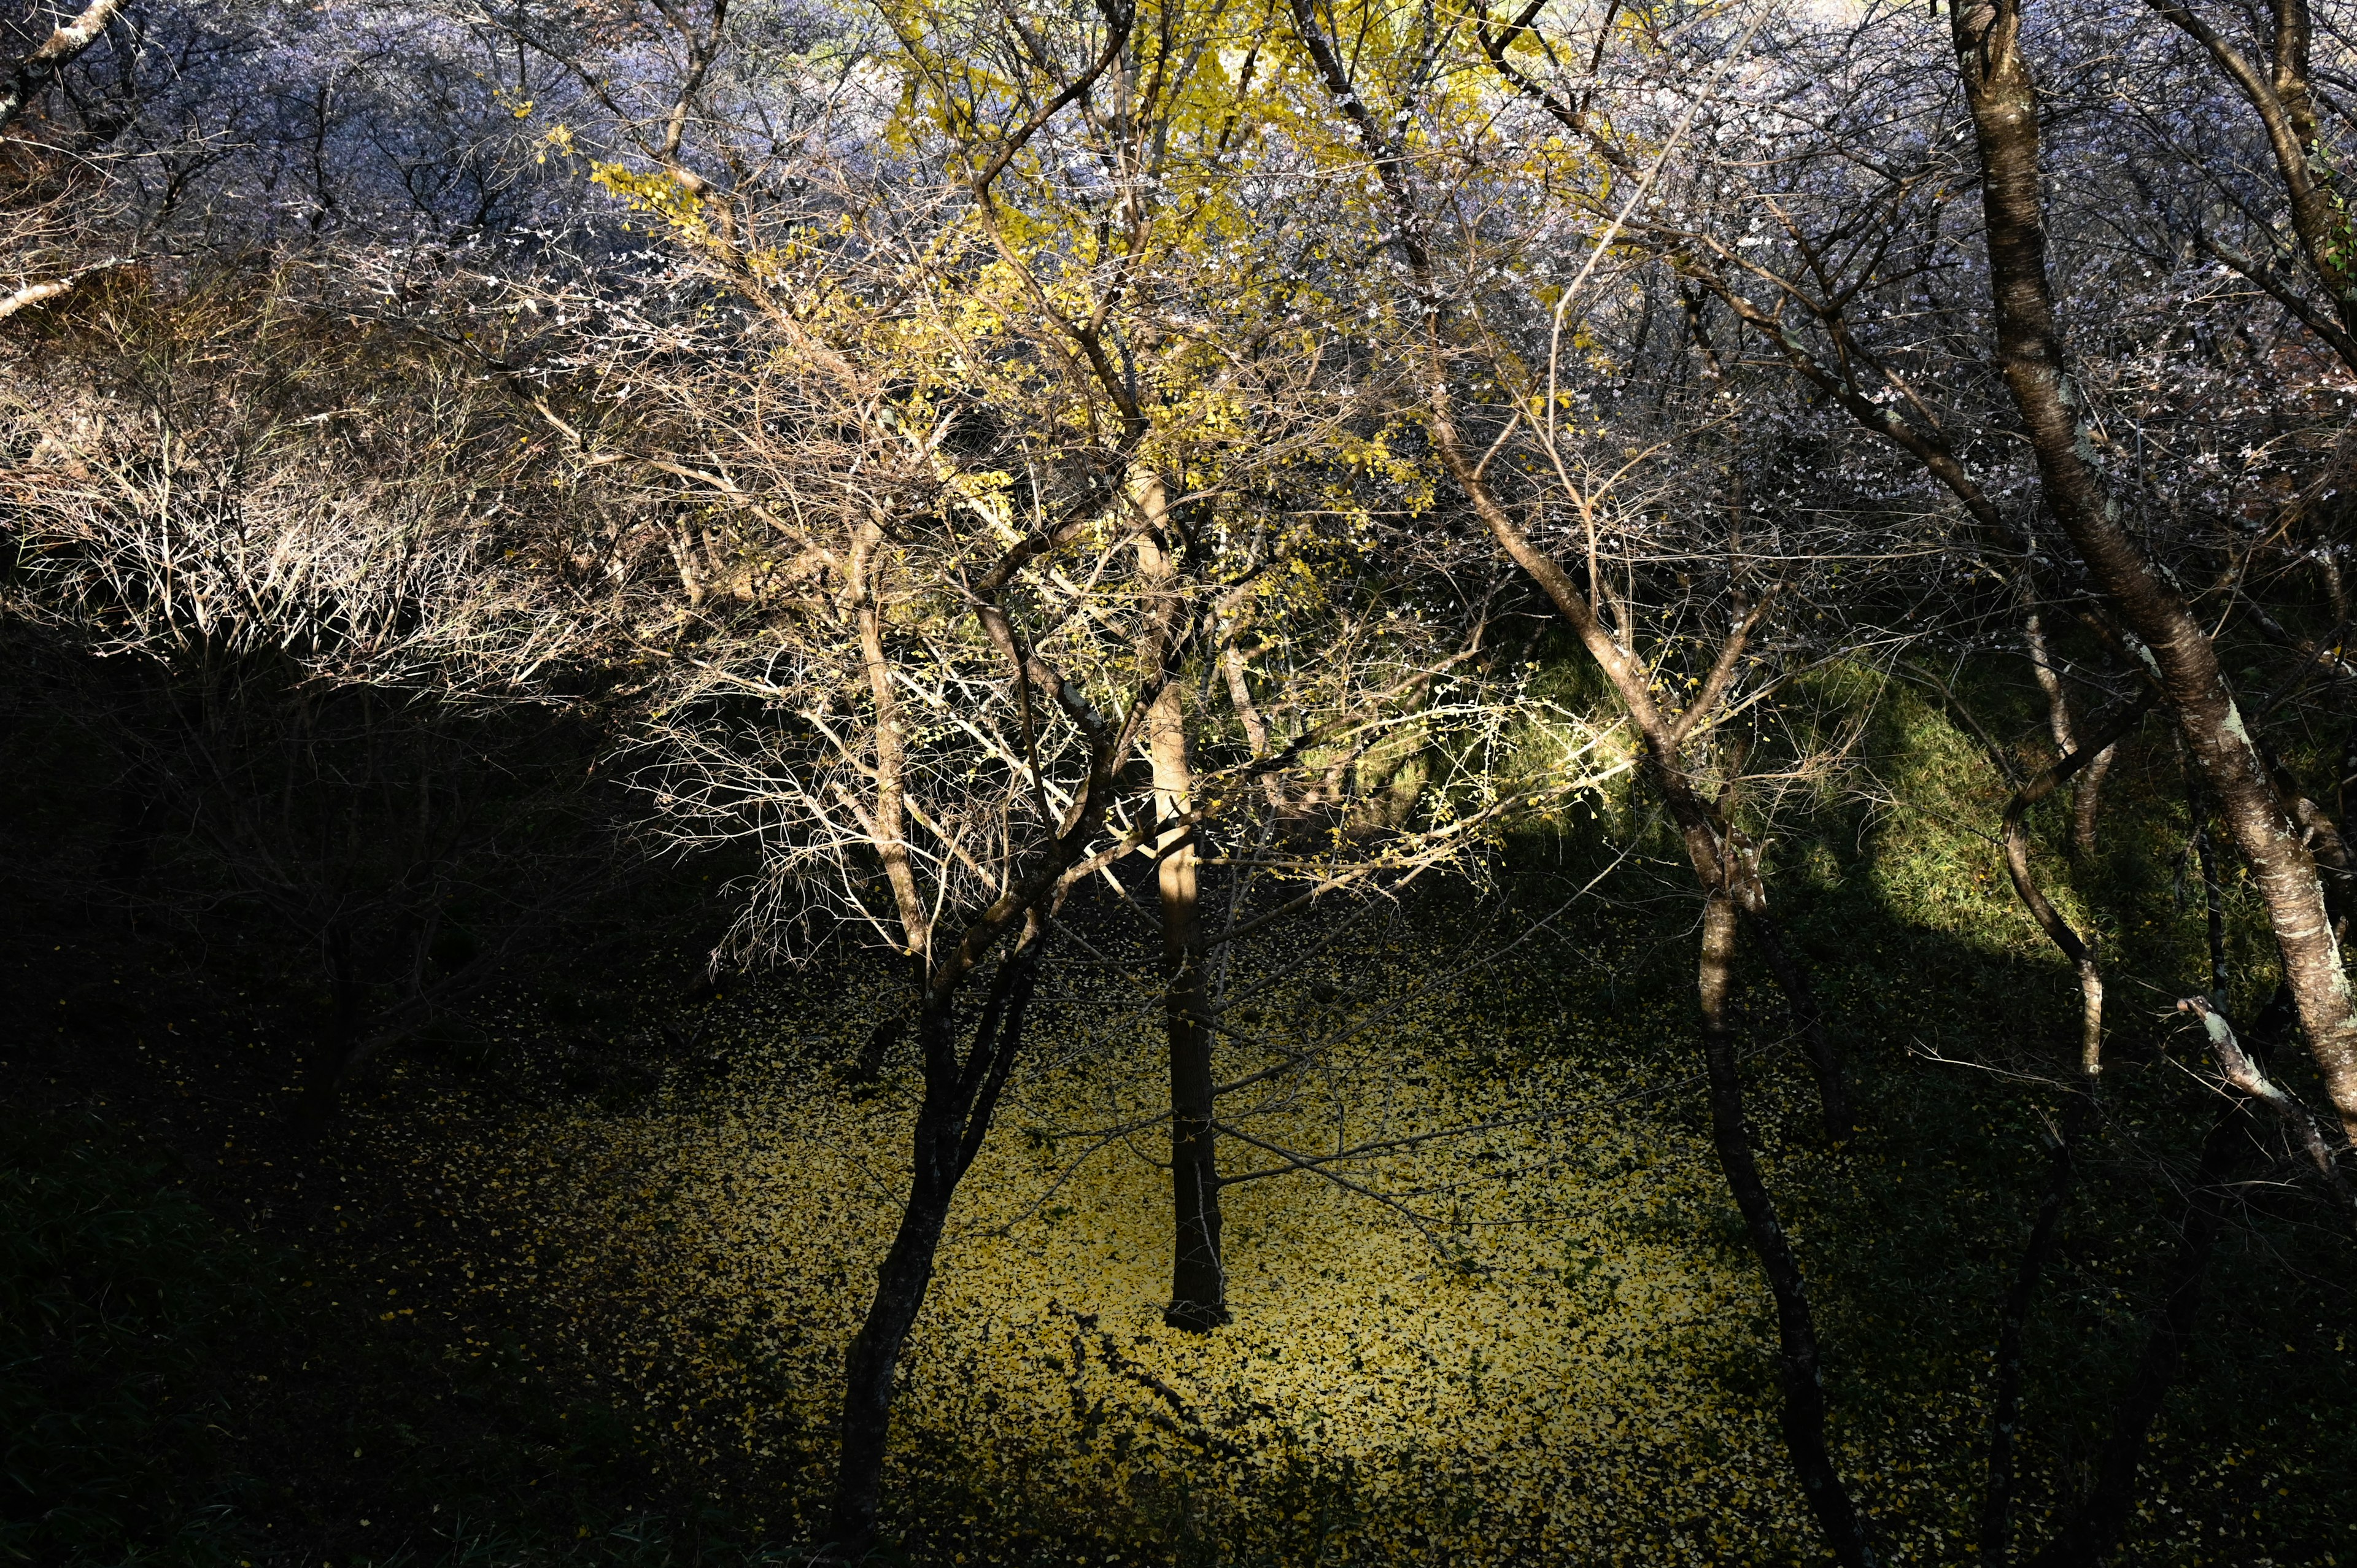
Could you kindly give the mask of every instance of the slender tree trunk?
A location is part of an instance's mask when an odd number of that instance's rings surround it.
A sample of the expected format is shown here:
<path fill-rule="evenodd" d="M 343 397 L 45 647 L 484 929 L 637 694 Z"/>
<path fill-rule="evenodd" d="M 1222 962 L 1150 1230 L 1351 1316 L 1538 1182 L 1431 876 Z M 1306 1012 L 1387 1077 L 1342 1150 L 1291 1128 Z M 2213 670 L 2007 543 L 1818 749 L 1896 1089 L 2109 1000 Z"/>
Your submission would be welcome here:
<path fill-rule="evenodd" d="M 2001 1566 L 2009 1554 L 2015 1481 L 2014 1446 L 2024 1377 L 2024 1343 L 2029 1313 L 2072 1186 L 2076 1144 L 2094 1125 L 2093 1101 L 2086 1094 L 2073 1094 L 2065 1105 L 2063 1124 L 2050 1151 L 2048 1176 L 2014 1280 L 2003 1305 L 1994 1369 L 1991 1420 L 1981 1532 L 1981 1561 Z"/>
<path fill-rule="evenodd" d="M 1169 1068 L 1174 1248 L 1172 1295 L 1164 1317 L 1170 1326 L 1201 1332 L 1226 1323 L 1212 1064 L 1213 1033 L 1209 1024 L 1207 969 L 1200 919 L 1199 866 L 1194 828 L 1185 820 L 1192 809 L 1192 785 L 1180 682 L 1166 680 L 1148 711 L 1146 728 L 1157 820 L 1157 885 L 1163 952 L 1164 1007 Z M 1176 593 L 1177 564 L 1165 544 L 1169 536 L 1168 492 L 1159 475 L 1141 467 L 1134 483 L 1146 526 L 1137 545 L 1141 585 L 1149 595 Z M 1149 617 L 1139 651 L 1142 665 L 1168 666 L 1175 625 L 1169 617 Z"/>
<path fill-rule="evenodd" d="M 1192 849 L 1183 849 L 1166 859 L 1160 870 L 1171 1104 L 1171 1161 L 1175 1226 L 1173 1286 L 1166 1320 L 1173 1327 L 1204 1330 L 1227 1323 L 1219 1177 L 1216 1157 L 1212 1034 L 1206 1023 L 1206 967 L 1200 941 L 1196 867 Z"/>
<path fill-rule="evenodd" d="M 5 128 L 18 116 L 49 81 L 102 35 L 120 8 L 121 0 L 93 0 L 73 19 L 55 27 L 48 38 L 27 55 L 0 69 L 0 128 Z"/>
<path fill-rule="evenodd" d="M 2071 779 L 2089 761 L 2089 751 L 2072 749 L 2012 795 L 2004 812 L 2001 840 L 2007 873 L 2018 897 L 2042 930 L 2074 968 L 2081 984 L 2083 1006 L 2079 1072 L 2091 1091 L 2103 1070 L 2102 1046 L 2104 984 L 2092 948 L 2060 915 L 2039 884 L 2029 857 L 2027 814 L 2031 808 Z M 2094 742 L 2097 757 L 2108 751 L 2143 718 L 2152 700 L 2147 696 L 2103 726 Z"/>
<path fill-rule="evenodd" d="M 832 1532 L 836 1550 L 855 1558 L 872 1543 L 877 1514 L 898 1359 L 924 1300 L 956 1180 L 941 1159 L 944 1146 L 953 1147 L 943 1106 L 929 1088 L 915 1133 L 918 1163 L 899 1226 L 878 1273 L 876 1294 L 847 1356 L 840 1424 L 841 1446 Z M 920 1027 L 934 1026 L 931 1017 Z"/>
<path fill-rule="evenodd" d="M 1730 869 L 1735 896 L 1741 909 L 1746 929 L 1786 1001 L 1818 1087 L 1826 1135 L 1835 1144 L 1845 1141 L 1857 1124 L 1841 1062 L 1826 1031 L 1822 1010 L 1804 966 L 1792 953 L 1770 908 L 1751 847 L 1732 832 L 1727 836 L 1735 864 Z"/>
<path fill-rule="evenodd" d="M 1228 1322 L 1214 1122 L 1213 1034 L 1208 1024 L 1207 968 L 1201 940 L 1198 861 L 1191 825 L 1165 828 L 1157 881 L 1162 925 L 1166 1026 L 1169 1058 L 1172 1179 L 1175 1241 L 1172 1294 L 1165 1321 L 1175 1327 L 1203 1331 Z M 1148 735 L 1158 813 L 1168 823 L 1191 809 L 1179 685 L 1166 685 L 1148 718 Z"/>
<path fill-rule="evenodd" d="M 2025 618 L 2025 638 L 2038 683 L 2047 699 L 2050 728 L 2059 753 L 2068 755 L 2078 748 L 2072 707 L 2059 671 L 2052 663 L 2040 613 L 2034 607 Z M 2081 772 L 2074 786 L 2072 845 L 2074 857 L 2090 860 L 2096 851 L 2101 788 L 2116 754 L 2115 746 L 2104 746 Z"/>
<path fill-rule="evenodd" d="M 1518 523 L 1484 477 L 1485 462 L 1469 450 L 1457 420 L 1446 331 L 1450 302 L 1435 276 L 1408 160 L 1353 88 L 1350 73 L 1317 19 L 1311 0 L 1290 0 L 1297 33 L 1335 104 L 1354 128 L 1399 222 L 1394 240 L 1409 268 L 1424 329 L 1422 377 L 1435 452 L 1503 554 L 1538 584 L 1619 695 L 1641 739 L 1647 772 L 1678 826 L 1704 897 L 1706 917 L 1700 984 L 1715 1139 L 1777 1305 L 1783 1365 L 1783 1424 L 1791 1456 L 1828 1542 L 1846 1568 L 1873 1563 L 1866 1530 L 1824 1444 L 1825 1396 L 1818 1372 L 1817 1344 L 1797 1262 L 1781 1229 L 1751 1155 L 1726 1004 L 1739 904 L 1765 908 L 1765 890 L 1748 854 L 1697 791 L 1682 756 L 1683 743 L 1722 698 L 1773 596 L 1749 606 L 1727 632 L 1710 676 L 1682 715 L 1666 714 L 1653 695 L 1652 670 L 1606 628 L 1598 610 L 1601 583 L 1582 585 Z M 1816 1059 L 1827 1129 L 1838 1140 L 1853 1122 L 1837 1058 L 1826 1042 Z M 1797 1019 L 1815 1016 L 1814 999 L 1788 994 Z"/>
<path fill-rule="evenodd" d="M 2225 936 L 2222 894 L 2215 852 L 2210 828 L 2210 818 L 2198 774 L 2183 753 L 2180 740 L 2180 766 L 2184 778 L 2192 848 L 2201 880 L 2210 972 L 2207 991 L 2212 1005 L 2223 1012 L 2229 1006 Z"/>
<path fill-rule="evenodd" d="M 2068 371 L 2046 269 L 2036 88 L 2022 47 L 2022 0 L 1964 0 L 1953 9 L 1953 36 L 1983 168 L 1982 193 L 2001 368 L 2039 463 L 2044 499 L 2177 709 L 2179 723 L 2252 874 L 2271 924 L 2308 1039 L 2345 1132 L 2357 1135 L 2357 1014 L 2313 858 L 2276 793 L 2222 669 L 2212 642 L 2180 594 L 2153 565 L 2123 525 L 2118 507 L 2091 460 L 2102 436 L 2083 419 L 2083 399 Z"/>
<path fill-rule="evenodd" d="M 1848 1568 L 1863 1568 L 1875 1561 L 1866 1532 L 1833 1464 L 1825 1441 L 1826 1403 L 1813 1322 L 1800 1268 L 1759 1171 L 1744 1112 L 1730 1005 L 1738 916 L 1733 898 L 1716 890 L 1705 899 L 1697 989 L 1707 1070 L 1714 1143 L 1725 1174 L 1768 1278 L 1778 1316 L 1782 1408 L 1781 1419 L 1787 1447 L 1813 1511 L 1838 1561 Z"/>
<path fill-rule="evenodd" d="M 2091 760 L 2073 792 L 2072 843 L 2074 854 L 2083 861 L 2093 860 L 2098 847 L 2098 823 L 2103 786 L 2116 757 L 2116 746 L 2104 746 Z"/>
<path fill-rule="evenodd" d="M 2047 1183 L 2002 1314 L 1996 1349 L 1980 1546 L 1982 1561 L 2002 1566 L 2010 1552 L 2015 1482 L 2014 1443 L 2024 1376 L 2024 1340 L 2028 1319 L 2073 1180 L 2075 1149 L 2097 1124 L 2097 1090 L 2103 1068 L 2104 984 L 2093 949 L 2061 916 L 2038 883 L 2029 854 L 2028 811 L 2090 766 L 2114 754 L 2118 742 L 2140 722 L 2154 700 L 2148 693 L 2106 722 L 2083 744 L 2059 700 L 2050 710 L 2060 756 L 2056 762 L 2014 792 L 2003 814 L 2002 846 L 2011 884 L 2035 921 L 2077 972 L 2082 995 L 2078 1069 L 2081 1091 L 2066 1101 L 2061 1130 L 2051 1151 Z M 2043 647 L 2031 619 L 2033 658 L 2043 667 Z"/>
<path fill-rule="evenodd" d="M 979 1148 L 1009 1068 L 1021 1045 L 1026 1013 L 1035 985 L 1040 941 L 1037 929 L 1001 964 L 974 1031 L 974 1045 L 962 1062 L 958 1049 L 955 988 L 929 987 L 918 1026 L 925 1083 L 914 1132 L 910 1188 L 899 1226 L 878 1273 L 877 1291 L 847 1355 L 840 1424 L 841 1448 L 830 1533 L 833 1554 L 850 1561 L 866 1554 L 874 1541 L 898 1359 L 929 1289 L 937 1251 L 954 1193 Z"/>

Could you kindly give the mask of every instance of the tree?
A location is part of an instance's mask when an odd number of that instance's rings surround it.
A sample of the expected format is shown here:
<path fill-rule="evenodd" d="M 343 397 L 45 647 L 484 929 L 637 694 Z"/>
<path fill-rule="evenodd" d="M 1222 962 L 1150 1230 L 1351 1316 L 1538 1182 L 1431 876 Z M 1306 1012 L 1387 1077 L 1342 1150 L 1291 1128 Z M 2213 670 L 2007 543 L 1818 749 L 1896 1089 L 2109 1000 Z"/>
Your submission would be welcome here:
<path fill-rule="evenodd" d="M 89 48 L 110 27 L 121 7 L 122 0 L 92 0 L 78 16 L 59 23 L 39 45 L 15 60 L 0 82 L 0 130 L 4 130 L 38 97 L 54 77 Z"/>
<path fill-rule="evenodd" d="M 115 760 L 124 801 L 111 879 L 130 906 L 194 923 L 227 901 L 265 912 L 288 950 L 316 961 L 326 994 L 307 1077 L 311 1122 L 324 1123 L 345 1080 L 374 1053 L 416 1032 L 494 982 L 603 875 L 610 847 L 580 774 L 603 744 L 594 704 L 550 678 L 567 674 L 496 562 L 499 546 L 533 532 L 533 464 L 519 461 L 507 401 L 435 348 L 396 331 L 353 331 L 274 281 L 229 277 L 178 294 L 135 277 L 112 283 L 81 319 L 19 352 L 0 416 L 28 459 L 8 468 L 13 616 L 38 630 L 55 713 Z"/>

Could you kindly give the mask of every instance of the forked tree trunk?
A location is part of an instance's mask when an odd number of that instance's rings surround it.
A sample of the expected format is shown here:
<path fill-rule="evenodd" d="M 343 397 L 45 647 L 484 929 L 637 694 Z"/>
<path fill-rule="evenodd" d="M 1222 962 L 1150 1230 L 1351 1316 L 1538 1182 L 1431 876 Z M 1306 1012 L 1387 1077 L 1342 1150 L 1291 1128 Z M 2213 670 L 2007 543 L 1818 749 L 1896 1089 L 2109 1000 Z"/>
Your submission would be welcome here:
<path fill-rule="evenodd" d="M 1748 917 L 1781 984 L 1802 972 L 1776 936 L 1753 854 L 1700 794 L 1682 751 L 1695 726 L 1719 705 L 1769 608 L 1766 599 L 1739 611 L 1707 679 L 1682 715 L 1665 713 L 1654 698 L 1652 671 L 1608 630 L 1598 612 L 1599 583 L 1580 584 L 1521 527 L 1485 478 L 1486 459 L 1468 450 L 1449 383 L 1448 302 L 1420 237 L 1423 222 L 1408 160 L 1361 98 L 1308 0 L 1290 0 L 1297 34 L 1332 99 L 1359 135 L 1399 223 L 1394 241 L 1410 269 L 1424 328 L 1422 378 L 1435 453 L 1503 553 L 1539 585 L 1619 696 L 1640 736 L 1646 773 L 1671 810 L 1704 897 L 1706 916 L 1700 988 L 1715 1133 L 1722 1163 L 1769 1281 L 1778 1313 L 1784 1399 L 1782 1423 L 1789 1452 L 1830 1546 L 1846 1568 L 1873 1563 L 1866 1530 L 1824 1444 L 1825 1397 L 1819 1376 L 1816 1332 L 1799 1269 L 1751 1155 L 1726 1002 L 1738 921 Z M 1828 1136 L 1844 1140 L 1855 1125 L 1840 1062 L 1824 1031 L 1815 998 L 1804 989 L 1787 992 L 1816 1072 Z"/>
<path fill-rule="evenodd" d="M 2052 662 L 2040 614 L 2034 607 L 2025 616 L 2025 636 L 2036 679 L 2048 703 L 2050 729 L 2059 754 L 2069 755 L 2078 748 L 2073 714 L 2060 672 Z M 2082 769 L 2074 785 L 2072 840 L 2072 854 L 2083 860 L 2092 860 L 2096 851 L 2102 785 L 2115 757 L 2116 746 L 2105 746 Z"/>
<path fill-rule="evenodd" d="M 977 1153 L 1007 1069 L 1018 1049 L 1039 959 L 1037 937 L 1002 963 L 974 1031 L 974 1045 L 963 1058 L 958 1048 L 955 991 L 927 990 L 918 1026 L 925 1084 L 914 1132 L 909 1195 L 892 1244 L 878 1270 L 877 1292 L 847 1356 L 840 1424 L 841 1448 L 830 1533 L 832 1554 L 848 1562 L 866 1554 L 875 1537 L 897 1364 L 928 1292 L 939 1244 L 956 1187 Z"/>
<path fill-rule="evenodd" d="M 2357 1135 L 2357 1015 L 2316 864 L 2276 792 L 2224 675 L 2213 642 L 2173 584 L 2158 571 L 2123 524 L 2117 505 L 2090 458 L 2102 437 L 2083 418 L 2083 397 L 2069 373 L 2046 268 L 2037 91 L 2022 44 L 2022 0 L 1967 0 L 1953 8 L 1953 33 L 1983 169 L 1982 190 L 2000 365 L 2037 458 L 2044 499 L 2163 688 L 2263 900 L 2309 1045 L 2345 1133 Z"/>

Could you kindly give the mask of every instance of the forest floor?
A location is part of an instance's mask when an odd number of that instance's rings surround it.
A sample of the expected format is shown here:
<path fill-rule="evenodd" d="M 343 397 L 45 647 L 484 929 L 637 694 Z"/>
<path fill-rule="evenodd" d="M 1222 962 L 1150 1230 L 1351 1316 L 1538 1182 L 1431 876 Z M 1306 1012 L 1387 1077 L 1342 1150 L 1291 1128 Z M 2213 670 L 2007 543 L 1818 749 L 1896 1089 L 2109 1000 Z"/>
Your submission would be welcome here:
<path fill-rule="evenodd" d="M 708 985 L 694 944 L 544 974 L 371 1073 L 327 1138 L 296 1134 L 296 1046 L 310 1005 L 279 956 L 221 926 L 203 950 L 91 911 L 29 904 L 6 934 L 16 1027 L 0 1049 L 6 1477 L 0 1560 L 314 1564 L 802 1562 L 830 1469 L 833 1387 L 906 1170 L 912 1065 L 859 1063 L 894 998 L 877 968 L 853 961 Z M 1168 1177 L 1155 1165 L 1157 1019 L 1130 950 L 1075 944 L 1046 983 L 1027 1069 L 965 1189 L 904 1370 L 889 1486 L 894 1555 L 918 1563 L 1813 1563 L 1823 1560 L 1774 1423 L 1773 1322 L 1709 1148 L 1692 1037 L 1690 908 L 1640 865 L 1560 910 L 1587 871 L 1577 854 L 1534 839 L 1491 897 L 1437 895 L 1273 940 L 1230 977 L 1251 1026 L 1314 1053 L 1314 1069 L 1274 1079 L 1222 1157 L 1231 1175 L 1269 1164 L 1271 1148 L 1384 1147 L 1322 1175 L 1275 1175 L 1228 1191 L 1232 1326 L 1200 1337 L 1166 1328 Z M 2053 1095 L 2028 1080 L 2069 1050 L 2076 991 L 2013 903 L 1986 833 L 2001 797 L 1937 715 L 1895 703 L 1885 754 L 1930 771 L 1893 795 L 1917 804 L 1776 845 L 1777 886 L 1868 1108 L 1857 1137 L 1829 1146 L 1781 1011 L 1753 976 L 1747 1079 L 1767 1170 L 1808 1268 L 1825 1339 L 1837 1456 L 1899 1563 L 1971 1559 L 1996 1314 L 2034 1204 Z M 2213 1267 L 2199 1348 L 2155 1436 L 2124 1562 L 2175 1565 L 2357 1563 L 2347 1253 L 2298 1200 L 2256 1191 Z M 2086 1167 L 2030 1330 L 2022 1530 L 2031 1541 L 2083 1480 L 2140 1339 L 2184 1171 L 2211 1106 L 2168 1004 L 2200 971 L 2201 918 L 2169 886 L 2182 815 L 2122 793 L 2102 875 L 2143 890 L 2144 926 L 2102 933 L 2115 963 L 2111 1129 Z M 1520 909 L 1555 912 L 1540 935 L 1508 945 Z"/>

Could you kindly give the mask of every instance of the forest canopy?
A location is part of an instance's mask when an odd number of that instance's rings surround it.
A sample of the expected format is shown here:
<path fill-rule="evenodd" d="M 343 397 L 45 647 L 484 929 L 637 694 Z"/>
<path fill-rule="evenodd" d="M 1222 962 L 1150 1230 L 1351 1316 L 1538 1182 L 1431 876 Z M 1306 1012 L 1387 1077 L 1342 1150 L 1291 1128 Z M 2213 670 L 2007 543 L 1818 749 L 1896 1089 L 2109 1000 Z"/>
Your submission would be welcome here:
<path fill-rule="evenodd" d="M 2357 513 L 2357 13 L 2291 0 L 1437 4 L 1427 0 L 100 0 L 27 10 L 0 39 L 0 745 L 7 748 L 8 1126 L 0 1556 L 60 1562 L 2335 1563 L 2357 1552 L 2350 1362 L 2357 1191 L 2351 529 Z"/>

